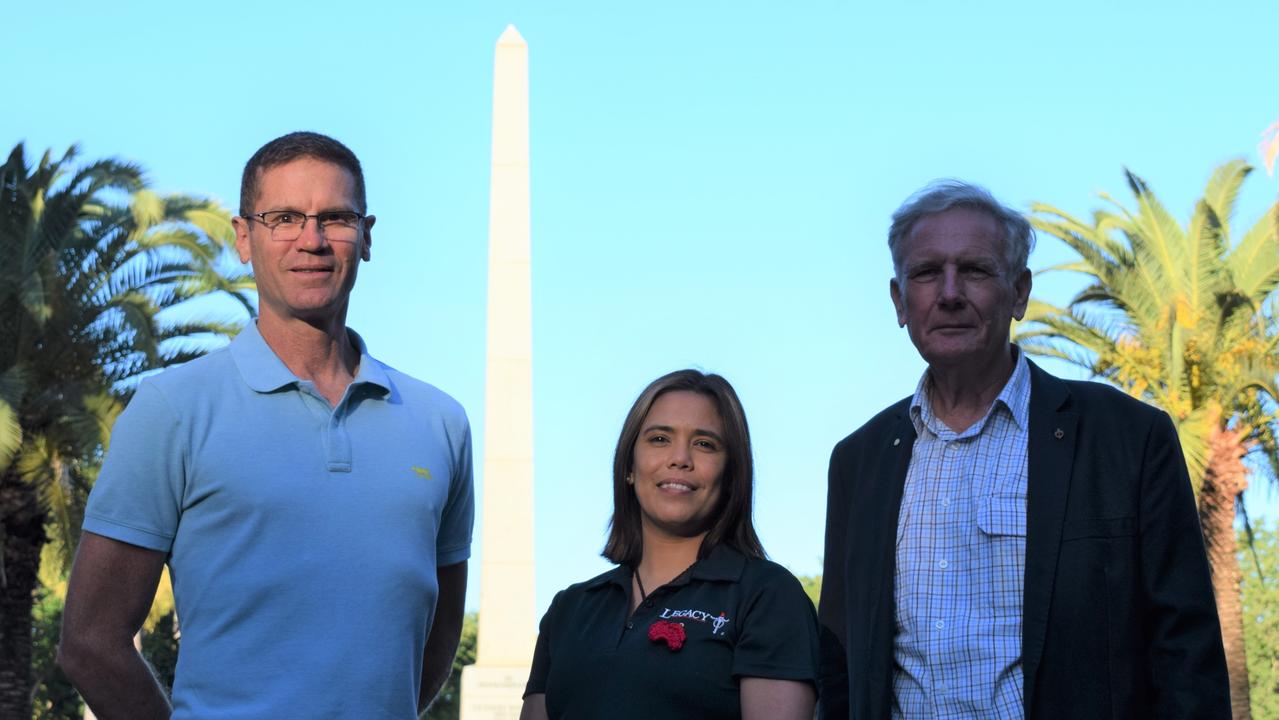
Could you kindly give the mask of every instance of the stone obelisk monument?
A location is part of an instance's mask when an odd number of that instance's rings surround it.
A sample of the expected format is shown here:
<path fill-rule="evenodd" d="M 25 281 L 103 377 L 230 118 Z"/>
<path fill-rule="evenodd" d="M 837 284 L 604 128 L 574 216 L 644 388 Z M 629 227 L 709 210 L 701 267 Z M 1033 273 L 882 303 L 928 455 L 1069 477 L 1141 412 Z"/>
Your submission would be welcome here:
<path fill-rule="evenodd" d="M 534 595 L 530 231 L 527 45 L 514 26 L 508 26 L 496 43 L 492 135 L 484 469 L 479 621 L 476 664 L 464 668 L 461 686 L 461 720 L 517 720 L 535 643 Z"/>

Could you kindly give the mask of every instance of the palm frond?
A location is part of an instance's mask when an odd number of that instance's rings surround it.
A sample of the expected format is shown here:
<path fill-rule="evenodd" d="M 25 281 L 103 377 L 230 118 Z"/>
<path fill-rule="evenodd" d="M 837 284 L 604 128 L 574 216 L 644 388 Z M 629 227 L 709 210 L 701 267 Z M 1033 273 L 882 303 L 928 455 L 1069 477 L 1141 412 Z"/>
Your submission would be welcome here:
<path fill-rule="evenodd" d="M 1253 169 L 1244 159 L 1238 158 L 1219 165 L 1211 175 L 1203 194 L 1203 202 L 1213 209 L 1216 215 L 1220 218 L 1223 235 L 1228 237 L 1232 212 L 1242 185 Z"/>

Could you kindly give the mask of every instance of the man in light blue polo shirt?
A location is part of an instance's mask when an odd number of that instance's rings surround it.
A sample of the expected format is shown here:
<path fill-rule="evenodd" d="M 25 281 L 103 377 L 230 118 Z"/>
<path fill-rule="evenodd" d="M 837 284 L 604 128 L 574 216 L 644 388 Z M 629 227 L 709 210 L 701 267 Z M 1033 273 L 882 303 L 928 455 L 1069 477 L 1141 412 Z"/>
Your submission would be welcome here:
<path fill-rule="evenodd" d="M 59 661 L 100 719 L 415 718 L 447 678 L 460 633 L 473 517 L 470 432 L 464 410 L 447 394 L 379 363 L 344 321 L 359 262 L 369 260 L 373 217 L 367 214 L 359 159 L 338 141 L 313 133 L 292 133 L 263 146 L 244 168 L 240 216 L 234 219 L 240 258 L 253 263 L 259 294 L 259 318 L 224 349 L 144 381 L 115 428 L 108 457 L 90 499 L 68 593 Z M 170 568 L 183 635 L 171 706 L 130 641 L 145 617 L 165 562 Z"/>

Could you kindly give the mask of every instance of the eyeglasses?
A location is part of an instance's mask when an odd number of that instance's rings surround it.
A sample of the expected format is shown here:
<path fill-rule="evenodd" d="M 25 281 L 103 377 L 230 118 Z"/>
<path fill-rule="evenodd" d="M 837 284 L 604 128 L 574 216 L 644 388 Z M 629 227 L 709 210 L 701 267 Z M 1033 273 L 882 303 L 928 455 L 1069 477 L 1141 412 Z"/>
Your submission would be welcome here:
<path fill-rule="evenodd" d="M 318 224 L 320 233 L 329 241 L 354 241 L 358 238 L 361 222 L 366 216 L 356 211 L 336 211 L 308 214 L 290 210 L 278 210 L 246 215 L 245 219 L 259 222 L 270 230 L 272 239 L 280 241 L 293 241 L 299 237 L 310 218 L 315 218 Z"/>

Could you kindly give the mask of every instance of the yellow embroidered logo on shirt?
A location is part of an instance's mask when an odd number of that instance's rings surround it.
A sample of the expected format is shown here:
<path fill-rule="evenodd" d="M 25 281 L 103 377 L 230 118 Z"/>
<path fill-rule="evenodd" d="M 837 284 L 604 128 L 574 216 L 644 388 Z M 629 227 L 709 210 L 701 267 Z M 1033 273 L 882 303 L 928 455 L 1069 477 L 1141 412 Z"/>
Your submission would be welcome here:
<path fill-rule="evenodd" d="M 429 480 L 433 478 L 430 472 L 427 468 L 416 466 L 412 466 L 412 471 L 417 475 L 424 479 Z"/>

